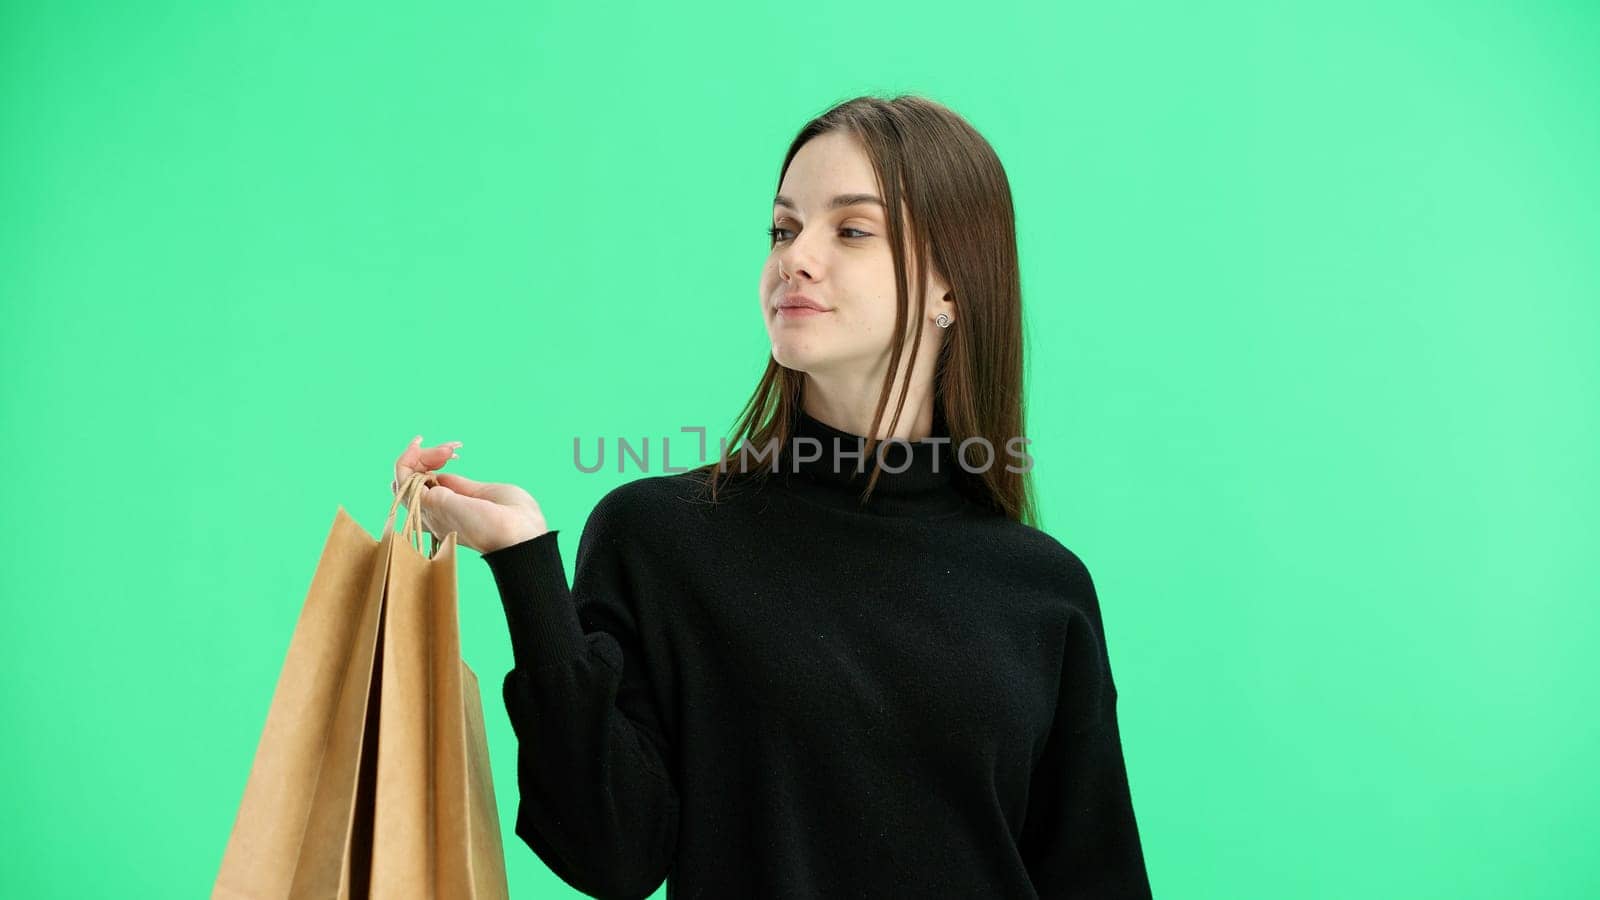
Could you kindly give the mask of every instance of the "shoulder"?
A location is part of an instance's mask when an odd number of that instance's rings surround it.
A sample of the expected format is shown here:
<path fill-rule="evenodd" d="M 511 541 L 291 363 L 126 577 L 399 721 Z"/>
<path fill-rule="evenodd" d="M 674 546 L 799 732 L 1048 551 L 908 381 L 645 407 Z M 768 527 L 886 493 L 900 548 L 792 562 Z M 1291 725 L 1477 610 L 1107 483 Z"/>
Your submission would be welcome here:
<path fill-rule="evenodd" d="M 588 517 L 583 533 L 585 542 L 624 542 L 641 549 L 649 546 L 654 538 L 686 534 L 706 502 L 700 496 L 703 479 L 693 471 L 685 473 L 647 475 L 612 487 L 597 500 Z"/>
<path fill-rule="evenodd" d="M 635 526 L 641 523 L 664 524 L 691 511 L 702 502 L 700 496 L 703 480 L 699 473 L 692 472 L 648 475 L 617 485 L 606 492 L 596 503 L 590 515 L 589 523 L 606 527 L 622 527 Z"/>
<path fill-rule="evenodd" d="M 1054 536 L 1036 527 L 1009 518 L 1001 517 L 994 520 L 994 526 L 1000 530 L 1000 537 L 1011 565 L 1026 572 L 1048 587 L 1051 593 L 1082 612 L 1097 609 L 1098 602 L 1089 568 L 1080 555 Z"/>
<path fill-rule="evenodd" d="M 584 530 L 585 539 L 626 535 L 636 530 L 638 523 L 648 521 L 659 501 L 661 491 L 654 475 L 619 484 L 606 491 L 597 501 L 589 514 Z"/>

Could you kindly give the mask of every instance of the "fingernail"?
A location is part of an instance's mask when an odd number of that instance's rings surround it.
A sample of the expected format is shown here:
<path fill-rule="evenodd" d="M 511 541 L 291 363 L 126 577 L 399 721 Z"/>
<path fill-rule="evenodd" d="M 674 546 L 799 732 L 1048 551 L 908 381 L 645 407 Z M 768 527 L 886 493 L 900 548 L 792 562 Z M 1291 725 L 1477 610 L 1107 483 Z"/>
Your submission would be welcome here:
<path fill-rule="evenodd" d="M 412 440 L 412 444 L 421 443 L 422 437 L 420 434 L 415 436 Z"/>
<path fill-rule="evenodd" d="M 451 459 L 459 458 L 459 454 L 452 452 Z"/>

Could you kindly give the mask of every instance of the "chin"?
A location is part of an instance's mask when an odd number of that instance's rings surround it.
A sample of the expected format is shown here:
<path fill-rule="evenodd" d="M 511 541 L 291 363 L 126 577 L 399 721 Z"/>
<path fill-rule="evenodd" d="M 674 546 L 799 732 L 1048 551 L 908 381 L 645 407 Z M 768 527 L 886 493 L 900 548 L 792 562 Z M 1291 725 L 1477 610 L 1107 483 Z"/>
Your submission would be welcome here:
<path fill-rule="evenodd" d="M 827 358 L 815 341 L 807 340 L 798 340 L 790 335 L 771 341 L 772 356 L 775 361 L 789 369 L 805 372 L 820 368 Z"/>

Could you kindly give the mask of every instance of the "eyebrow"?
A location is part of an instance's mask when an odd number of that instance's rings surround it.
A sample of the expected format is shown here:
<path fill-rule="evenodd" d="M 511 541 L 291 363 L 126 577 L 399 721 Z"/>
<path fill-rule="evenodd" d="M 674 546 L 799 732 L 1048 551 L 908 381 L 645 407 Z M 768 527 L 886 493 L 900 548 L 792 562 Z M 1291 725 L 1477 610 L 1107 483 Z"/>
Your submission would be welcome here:
<path fill-rule="evenodd" d="M 875 204 L 881 207 L 885 206 L 884 202 L 876 195 L 867 193 L 837 194 L 829 203 L 827 209 L 834 210 L 856 205 L 869 204 Z M 774 205 L 786 207 L 797 212 L 798 208 L 790 198 L 780 194 L 775 197 Z"/>

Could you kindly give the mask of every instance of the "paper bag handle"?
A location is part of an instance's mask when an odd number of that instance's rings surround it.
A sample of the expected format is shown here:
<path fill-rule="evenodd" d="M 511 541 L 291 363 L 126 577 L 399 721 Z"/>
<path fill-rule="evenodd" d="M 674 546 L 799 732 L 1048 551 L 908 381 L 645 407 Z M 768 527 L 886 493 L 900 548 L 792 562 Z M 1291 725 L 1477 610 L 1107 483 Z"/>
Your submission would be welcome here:
<path fill-rule="evenodd" d="M 433 472 L 419 471 L 412 474 L 396 494 L 383 527 L 385 532 L 392 530 L 398 508 L 401 504 L 402 499 L 406 499 L 407 514 L 402 524 L 401 539 L 412 541 L 418 552 L 423 553 L 421 544 L 420 501 L 423 487 L 432 481 L 437 481 Z M 433 550 L 437 551 L 437 537 L 433 541 Z"/>

